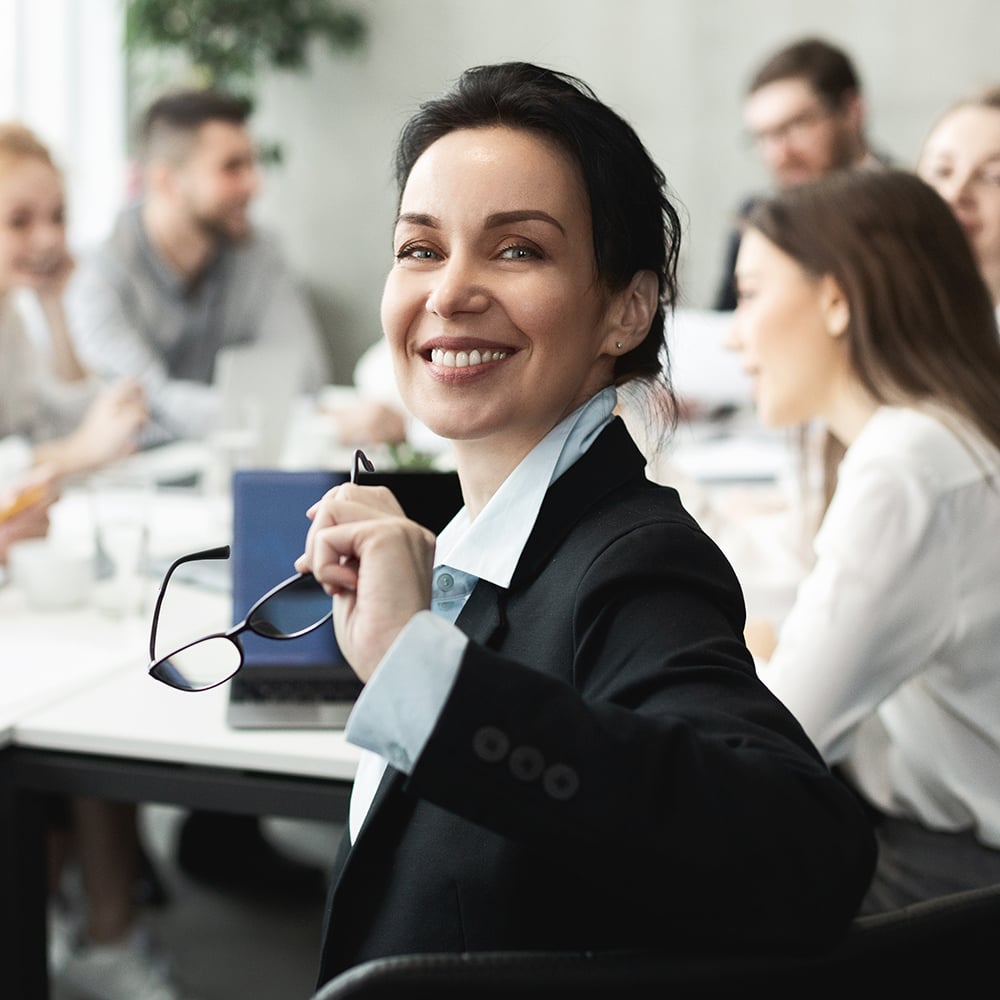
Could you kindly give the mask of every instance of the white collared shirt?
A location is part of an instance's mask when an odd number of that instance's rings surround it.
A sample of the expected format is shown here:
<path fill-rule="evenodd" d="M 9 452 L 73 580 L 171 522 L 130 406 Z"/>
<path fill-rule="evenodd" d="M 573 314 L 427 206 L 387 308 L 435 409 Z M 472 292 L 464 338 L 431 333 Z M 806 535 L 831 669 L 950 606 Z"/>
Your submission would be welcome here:
<path fill-rule="evenodd" d="M 473 522 L 463 507 L 438 537 L 435 554 L 432 611 L 418 612 L 396 638 L 358 698 L 345 729 L 346 740 L 363 748 L 350 802 L 349 831 L 353 844 L 370 807 L 387 762 L 409 774 L 427 741 L 454 682 L 468 639 L 454 624 L 478 578 L 504 588 L 508 587 L 549 486 L 586 452 L 611 419 L 617 400 L 614 388 L 605 388 L 555 426 L 514 469 Z"/>
<path fill-rule="evenodd" d="M 782 627 L 774 657 L 760 669 L 761 678 L 793 712 L 829 763 L 840 762 L 866 796 L 885 812 L 914 819 L 936 830 L 973 829 L 983 843 L 1000 849 L 1000 453 L 976 432 L 953 419 L 909 408 L 882 407 L 869 420 L 841 463 L 835 495 L 815 540 L 816 561 Z"/>

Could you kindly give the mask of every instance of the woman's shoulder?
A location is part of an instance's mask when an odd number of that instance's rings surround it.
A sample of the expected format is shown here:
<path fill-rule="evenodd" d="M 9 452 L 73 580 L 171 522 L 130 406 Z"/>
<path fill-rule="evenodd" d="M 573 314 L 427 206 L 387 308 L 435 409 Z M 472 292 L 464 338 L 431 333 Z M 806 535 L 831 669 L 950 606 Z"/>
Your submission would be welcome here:
<path fill-rule="evenodd" d="M 981 433 L 958 415 L 936 408 L 896 407 L 884 406 L 877 411 L 849 449 L 842 465 L 840 478 L 880 471 L 885 475 L 915 477 L 934 489 L 950 489 L 1000 473 L 1000 451 L 983 437 Z"/>
<path fill-rule="evenodd" d="M 722 552 L 695 518 L 685 507 L 676 489 L 643 480 L 631 481 L 607 496 L 584 516 L 578 524 L 578 530 L 590 538 L 597 548 L 624 546 L 643 552 L 651 559 L 659 558 L 665 551 L 678 555 L 683 553 L 699 562 L 702 558 L 714 561 Z"/>

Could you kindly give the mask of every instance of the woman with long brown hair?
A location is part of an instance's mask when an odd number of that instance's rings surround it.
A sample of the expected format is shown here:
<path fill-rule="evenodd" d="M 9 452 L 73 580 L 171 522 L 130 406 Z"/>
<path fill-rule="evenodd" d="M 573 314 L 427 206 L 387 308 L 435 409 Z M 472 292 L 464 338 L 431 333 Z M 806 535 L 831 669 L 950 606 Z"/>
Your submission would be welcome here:
<path fill-rule="evenodd" d="M 821 420 L 845 456 L 831 473 L 831 500 L 815 539 L 816 565 L 803 583 L 773 649 L 756 648 L 763 679 L 797 716 L 830 764 L 838 767 L 879 818 L 880 862 L 867 907 L 878 909 L 1000 879 L 1000 636 L 1000 349 L 990 297 L 962 229 L 945 203 L 925 182 L 903 171 L 846 171 L 762 201 L 749 213 L 737 268 L 739 299 L 732 337 L 753 380 L 760 417 L 773 426 Z"/>

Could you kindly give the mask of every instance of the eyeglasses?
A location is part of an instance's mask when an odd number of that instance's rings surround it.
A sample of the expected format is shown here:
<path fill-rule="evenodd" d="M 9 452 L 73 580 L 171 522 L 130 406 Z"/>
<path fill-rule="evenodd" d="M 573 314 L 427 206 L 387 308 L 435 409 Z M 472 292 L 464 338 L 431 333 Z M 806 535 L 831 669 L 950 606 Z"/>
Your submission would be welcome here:
<path fill-rule="evenodd" d="M 289 640 L 308 634 L 328 622 L 332 616 L 332 601 L 310 574 L 296 573 L 272 588 L 253 604 L 242 621 L 223 631 L 198 638 L 161 657 L 156 657 L 156 638 L 163 601 L 172 575 L 183 564 L 201 560 L 219 560 L 229 558 L 230 547 L 225 545 L 179 557 L 169 567 L 158 592 L 151 625 L 149 674 L 157 680 L 181 691 L 205 691 L 220 685 L 233 677 L 244 664 L 244 649 L 238 637 L 247 630 L 268 639 Z M 374 466 L 361 450 L 355 450 L 349 482 L 356 483 L 361 469 L 373 473 Z"/>
<path fill-rule="evenodd" d="M 823 121 L 832 117 L 834 113 L 826 107 L 818 106 L 807 109 L 772 127 L 750 132 L 748 136 L 750 142 L 759 149 L 778 144 L 796 145 L 803 139 L 809 136 L 815 127 Z"/>

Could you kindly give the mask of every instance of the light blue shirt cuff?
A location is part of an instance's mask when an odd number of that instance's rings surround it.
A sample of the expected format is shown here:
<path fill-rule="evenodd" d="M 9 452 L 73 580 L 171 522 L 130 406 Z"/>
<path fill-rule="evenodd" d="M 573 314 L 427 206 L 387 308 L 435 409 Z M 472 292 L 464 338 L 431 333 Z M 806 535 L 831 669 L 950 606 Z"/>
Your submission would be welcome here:
<path fill-rule="evenodd" d="M 381 755 L 395 768 L 405 773 L 412 771 L 435 725 L 456 677 L 469 638 L 456 627 L 429 610 L 416 614 L 399 634 L 366 684 L 355 704 L 345 729 L 346 741 Z"/>

